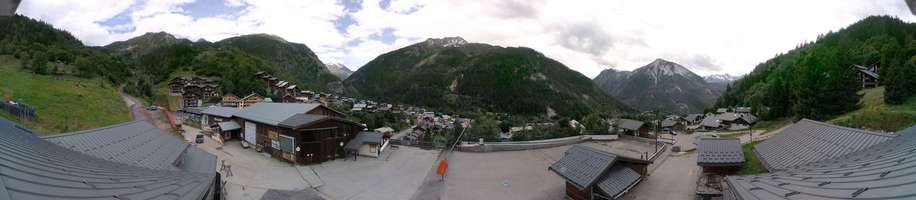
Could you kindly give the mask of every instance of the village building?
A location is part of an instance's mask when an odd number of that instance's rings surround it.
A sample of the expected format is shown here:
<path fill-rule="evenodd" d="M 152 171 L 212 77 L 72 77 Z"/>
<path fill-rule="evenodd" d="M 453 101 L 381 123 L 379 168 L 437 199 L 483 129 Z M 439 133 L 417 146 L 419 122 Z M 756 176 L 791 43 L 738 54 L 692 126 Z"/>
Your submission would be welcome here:
<path fill-rule="evenodd" d="M 3 165 L 0 175 L 0 199 L 148 199 L 158 197 L 175 199 L 212 200 L 222 199 L 221 176 L 216 170 L 217 157 L 168 133 L 164 132 L 146 121 L 137 121 L 77 132 L 63 134 L 42 138 L 37 135 L 47 135 L 33 131 L 4 119 L 0 119 L 0 144 L 3 148 L 0 154 Z"/>
<path fill-rule="evenodd" d="M 701 122 L 704 117 L 704 115 L 700 114 L 689 114 L 684 117 L 685 122 L 687 122 L 687 124 L 693 125 L 698 124 Z"/>
<path fill-rule="evenodd" d="M 205 117 L 204 122 L 201 127 L 205 130 L 209 130 L 221 122 L 226 122 L 230 121 L 234 114 L 239 112 L 242 109 L 235 107 L 210 106 L 205 108 L 201 112 Z"/>
<path fill-rule="evenodd" d="M 199 107 L 203 105 L 203 98 L 199 93 L 195 92 L 186 92 L 182 94 L 182 106 L 185 107 Z M 186 86 L 185 89 L 196 88 L 196 86 Z"/>
<path fill-rule="evenodd" d="M 292 103 L 258 103 L 243 109 L 234 115 L 237 123 L 241 125 L 241 131 L 244 141 L 254 146 L 256 150 L 265 152 L 276 158 L 286 161 L 299 164 L 318 163 L 345 156 L 344 153 L 343 144 L 355 137 L 358 132 L 364 129 L 362 125 L 345 119 L 343 114 L 328 107 L 320 104 Z"/>
<path fill-rule="evenodd" d="M 880 85 L 880 80 L 878 72 L 878 66 L 868 67 L 863 66 L 859 65 L 853 65 L 853 69 L 859 72 L 862 85 L 863 88 L 871 88 L 876 87 Z"/>
<path fill-rule="evenodd" d="M 220 105 L 226 107 L 241 107 L 239 106 L 240 104 L 241 98 L 232 94 L 228 94 L 221 97 Z"/>
<path fill-rule="evenodd" d="M 565 193 L 567 198 L 575 200 L 614 199 L 619 199 L 623 196 L 640 182 L 646 174 L 646 167 L 652 161 L 633 159 L 615 155 L 615 154 L 584 145 L 574 145 L 567 150 L 562 158 L 553 163 L 547 169 L 566 179 Z"/>
<path fill-rule="evenodd" d="M 220 96 L 218 83 L 215 79 L 200 77 L 175 77 L 169 83 L 169 95 L 174 96 L 182 96 L 182 107 L 198 107 L 215 97 Z"/>
<path fill-rule="evenodd" d="M 243 107 L 242 108 L 250 106 L 255 104 L 258 103 L 267 101 L 268 102 L 266 98 L 260 95 L 253 93 L 242 98 L 239 103 L 239 107 Z"/>
<path fill-rule="evenodd" d="M 358 156 L 376 157 L 376 158 L 380 156 L 382 151 L 387 143 L 384 139 L 383 134 L 378 132 L 370 131 L 363 131 L 358 133 L 355 137 L 346 144 L 344 148 L 348 154 L 354 156 L 354 158 Z"/>
<path fill-rule="evenodd" d="M 644 122 L 635 120 L 627 119 L 620 119 L 617 123 L 617 127 L 618 131 L 623 131 L 620 133 L 627 135 L 637 136 L 649 138 L 652 137 L 648 132 L 648 128 Z"/>
<path fill-rule="evenodd" d="M 706 115 L 706 117 L 700 122 L 699 127 L 700 128 L 704 130 L 710 131 L 715 130 L 720 130 L 724 128 L 721 122 L 721 121 L 717 115 Z"/>
<path fill-rule="evenodd" d="M 739 138 L 724 138 L 702 137 L 695 142 L 697 146 L 697 165 L 702 168 L 702 173 L 697 182 L 697 190 L 696 192 L 698 199 L 710 199 L 722 196 L 722 184 L 725 176 L 739 172 L 746 161 Z"/>
<path fill-rule="evenodd" d="M 681 121 L 676 119 L 669 118 L 664 120 L 663 120 L 660 125 L 663 130 L 668 131 L 681 131 L 686 129 L 686 128 L 685 124 Z"/>
<path fill-rule="evenodd" d="M 803 119 L 755 147 L 755 152 L 772 173 L 726 177 L 723 186 L 722 200 L 780 200 L 813 199 L 833 200 L 848 199 L 912 199 L 916 194 L 916 173 L 912 173 L 916 168 L 916 149 L 916 126 L 905 129 L 893 135 L 884 135 L 863 130 L 849 128 Z"/>

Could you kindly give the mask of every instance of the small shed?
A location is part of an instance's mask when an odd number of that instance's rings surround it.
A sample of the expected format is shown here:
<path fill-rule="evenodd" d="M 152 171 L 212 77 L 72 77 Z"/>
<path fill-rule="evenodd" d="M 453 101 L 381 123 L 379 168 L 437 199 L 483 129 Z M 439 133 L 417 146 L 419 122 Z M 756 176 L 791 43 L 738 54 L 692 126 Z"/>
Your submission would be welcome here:
<path fill-rule="evenodd" d="M 355 157 L 358 156 L 379 157 L 383 148 L 383 134 L 378 132 L 370 131 L 364 131 L 359 133 L 351 140 L 346 144 L 344 148 L 347 153 L 351 154 Z"/>
<path fill-rule="evenodd" d="M 644 122 L 635 120 L 627 119 L 622 119 L 618 121 L 618 123 L 617 127 L 622 130 L 624 134 L 628 134 L 629 135 L 647 137 L 649 136 L 648 131 L 648 129 L 647 125 L 646 127 Z"/>
<path fill-rule="evenodd" d="M 604 151 L 581 145 L 575 145 L 565 152 L 564 156 L 549 167 L 548 170 L 552 171 L 566 180 L 565 193 L 567 198 L 577 200 L 610 199 L 618 199 L 624 195 L 637 184 L 642 180 L 642 176 L 634 170 L 623 165 L 617 164 L 618 157 L 611 153 Z"/>
<path fill-rule="evenodd" d="M 724 138 L 702 137 L 696 142 L 697 148 L 697 164 L 703 168 L 703 172 L 706 173 L 731 174 L 738 171 L 744 164 L 746 160 L 738 138 Z"/>

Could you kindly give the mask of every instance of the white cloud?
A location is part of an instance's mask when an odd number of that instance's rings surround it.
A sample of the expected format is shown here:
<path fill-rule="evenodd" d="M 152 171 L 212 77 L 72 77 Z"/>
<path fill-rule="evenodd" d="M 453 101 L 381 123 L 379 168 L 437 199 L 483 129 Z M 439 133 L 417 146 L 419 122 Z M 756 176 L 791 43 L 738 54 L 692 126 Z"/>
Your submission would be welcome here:
<path fill-rule="evenodd" d="M 357 23 L 348 27 L 346 36 L 335 30 L 333 20 L 347 14 L 343 6 L 329 0 L 225 0 L 224 5 L 243 8 L 241 12 L 202 18 L 193 18 L 179 6 L 195 0 L 125 1 L 80 1 L 32 0 L 24 2 L 19 13 L 46 21 L 69 31 L 88 44 L 101 45 L 151 32 L 166 31 L 182 37 L 194 39 L 202 38 L 212 41 L 243 34 L 266 33 L 277 35 L 291 41 L 307 44 L 326 62 L 343 62 L 354 70 L 382 53 L 433 37 L 461 36 L 470 41 L 505 46 L 527 46 L 539 51 L 590 77 L 609 67 L 627 70 L 647 64 L 656 58 L 663 58 L 683 64 L 701 74 L 722 73 L 741 74 L 749 72 L 758 63 L 793 48 L 800 43 L 813 40 L 820 34 L 839 29 L 870 15 L 893 15 L 908 21 L 916 21 L 916 17 L 910 14 L 902 0 L 810 0 L 806 1 L 784 0 L 758 1 L 704 0 L 694 1 L 660 0 L 631 1 L 627 0 L 489 0 L 467 1 L 432 0 L 392 0 L 386 9 L 381 8 L 378 0 L 364 0 L 361 10 L 351 14 Z M 130 26 L 106 27 L 98 24 L 126 10 L 131 12 Z M 379 33 L 388 28 L 394 29 L 395 42 L 386 43 L 370 39 L 370 35 Z M 356 46 L 347 46 L 348 41 L 363 40 Z M 131 28 L 132 32 L 116 33 Z"/>

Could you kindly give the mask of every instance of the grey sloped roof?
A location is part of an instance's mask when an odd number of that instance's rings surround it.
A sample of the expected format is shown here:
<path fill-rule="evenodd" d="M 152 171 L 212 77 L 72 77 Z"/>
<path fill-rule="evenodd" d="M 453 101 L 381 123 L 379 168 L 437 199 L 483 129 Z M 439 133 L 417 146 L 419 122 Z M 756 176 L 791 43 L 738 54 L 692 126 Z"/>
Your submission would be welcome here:
<path fill-rule="evenodd" d="M 644 122 L 635 120 L 627 119 L 621 119 L 619 123 L 618 127 L 629 130 L 637 131 L 641 127 L 644 125 Z"/>
<path fill-rule="evenodd" d="M 916 152 L 916 125 L 900 132 L 893 139 L 853 152 L 836 157 L 793 167 L 771 173 L 748 176 L 730 176 L 725 179 L 729 188 L 724 199 L 760 200 L 801 199 L 916 199 Z"/>
<path fill-rule="evenodd" d="M 614 198 L 622 196 L 624 192 L 631 188 L 641 180 L 641 175 L 635 171 L 629 168 L 621 166 L 614 166 L 609 169 L 607 173 L 597 184 L 598 188 L 606 194 Z"/>
<path fill-rule="evenodd" d="M 756 122 L 758 120 L 757 117 L 751 114 L 744 114 L 741 118 L 746 122 L 750 124 L 752 124 Z"/>
<path fill-rule="evenodd" d="M 879 76 L 874 70 L 874 68 L 869 68 L 859 65 L 854 65 L 858 71 L 874 78 L 879 78 Z"/>
<path fill-rule="evenodd" d="M 703 117 L 703 115 L 701 114 L 688 114 L 685 118 L 686 120 L 691 121 L 695 121 L 701 117 Z"/>
<path fill-rule="evenodd" d="M 0 119 L 0 173 L 0 199 L 146 199 L 182 199 L 193 200 L 204 199 L 212 187 L 215 176 L 215 167 L 208 173 L 178 170 L 166 170 L 152 169 L 103 159 L 66 148 L 38 137 L 30 131 L 4 119 Z"/>
<path fill-rule="evenodd" d="M 202 111 L 206 108 L 200 107 L 186 107 L 182 109 L 182 110 L 189 113 L 198 114 L 202 114 Z"/>
<path fill-rule="evenodd" d="M 744 164 L 745 160 L 745 156 L 742 150 L 739 138 L 724 138 L 702 137 L 697 142 L 697 151 L 698 149 L 697 162 L 699 166 L 739 166 Z"/>
<path fill-rule="evenodd" d="M 678 123 L 676 122 L 678 121 L 670 119 L 666 119 L 662 121 L 661 124 L 662 127 L 671 127 Z"/>
<path fill-rule="evenodd" d="M 700 126 L 709 127 L 717 127 L 721 126 L 721 123 L 717 115 L 708 115 L 710 116 L 706 116 L 700 123 Z"/>
<path fill-rule="evenodd" d="M 286 127 L 295 128 L 310 124 L 319 121 L 326 119 L 330 118 L 329 117 L 324 115 L 306 114 L 296 114 L 280 122 L 279 125 Z"/>
<path fill-rule="evenodd" d="M 154 169 L 173 170 L 178 170 L 173 164 L 190 144 L 169 133 L 165 133 L 147 121 L 135 121 L 99 128 L 47 137 L 45 139 L 60 146 L 95 157 L 121 163 Z"/>
<path fill-rule="evenodd" d="M 381 144 L 383 136 L 381 133 L 372 131 L 364 131 L 359 133 L 351 140 L 345 145 L 345 150 L 354 150 L 352 151 L 358 150 L 361 145 L 366 144 Z"/>
<path fill-rule="evenodd" d="M 717 116 L 719 120 L 731 122 L 741 118 L 743 115 L 738 113 L 728 112 L 720 114 Z"/>
<path fill-rule="evenodd" d="M 566 151 L 564 156 L 559 160 L 552 164 L 548 169 L 554 172 L 579 188 L 585 188 L 594 185 L 604 173 L 616 161 L 616 156 L 610 153 L 581 145 L 575 145 Z"/>
<path fill-rule="evenodd" d="M 783 169 L 802 164 L 833 158 L 866 148 L 891 139 L 891 137 L 868 131 L 838 126 L 806 119 L 803 119 L 786 128 L 777 134 L 755 146 L 754 150 L 764 165 L 770 170 Z"/>
<path fill-rule="evenodd" d="M 221 131 L 228 131 L 240 129 L 242 127 L 235 121 L 228 121 L 224 122 L 221 122 L 217 123 Z"/>
<path fill-rule="evenodd" d="M 235 114 L 234 116 L 253 121 L 271 125 L 279 125 L 279 123 L 297 114 L 305 113 L 321 106 L 321 104 L 311 103 L 275 103 L 261 102 L 248 107 Z"/>
<path fill-rule="evenodd" d="M 200 113 L 204 114 L 222 117 L 224 118 L 228 118 L 233 116 L 233 115 L 241 110 L 240 108 L 231 107 L 213 106 L 209 106 L 211 107 L 207 107 Z"/>

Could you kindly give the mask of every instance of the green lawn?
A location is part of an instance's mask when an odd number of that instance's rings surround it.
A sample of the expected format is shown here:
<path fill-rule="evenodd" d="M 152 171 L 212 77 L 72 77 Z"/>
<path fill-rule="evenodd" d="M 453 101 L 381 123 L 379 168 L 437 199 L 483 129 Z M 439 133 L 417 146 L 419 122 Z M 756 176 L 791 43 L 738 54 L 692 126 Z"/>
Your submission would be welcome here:
<path fill-rule="evenodd" d="M 37 75 L 21 69 L 20 61 L 9 56 L 0 56 L 0 97 L 4 100 L 17 100 L 28 104 L 36 109 L 37 119 L 29 122 L 25 122 L 26 127 L 45 133 L 61 133 L 100 127 L 130 121 L 130 114 L 122 98 L 117 94 L 116 87 L 101 79 L 84 79 L 68 76 L 59 76 Z M 4 113 L 0 117 L 10 119 L 11 115 Z"/>
<path fill-rule="evenodd" d="M 916 98 L 912 98 L 902 105 L 888 105 L 884 103 L 884 87 L 867 89 L 860 92 L 863 96 L 860 103 L 862 107 L 858 110 L 845 114 L 828 121 L 830 123 L 849 127 L 871 129 L 890 131 L 898 131 L 911 126 L 916 125 Z"/>
<path fill-rule="evenodd" d="M 742 145 L 742 149 L 745 155 L 747 161 L 740 171 L 739 170 L 738 175 L 747 175 L 754 174 L 767 173 L 768 172 L 753 152 L 753 147 L 760 143 L 762 141 L 757 141 L 749 143 Z"/>

